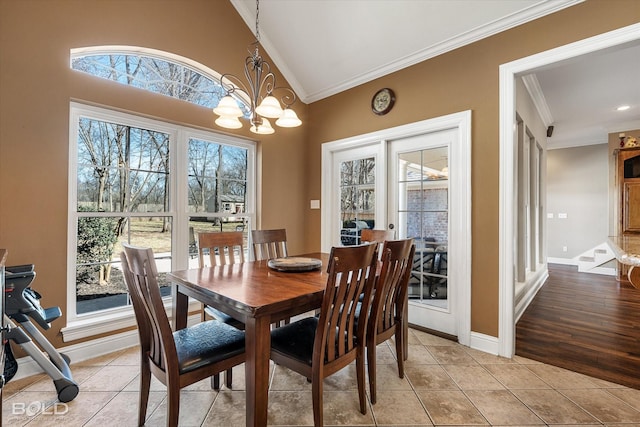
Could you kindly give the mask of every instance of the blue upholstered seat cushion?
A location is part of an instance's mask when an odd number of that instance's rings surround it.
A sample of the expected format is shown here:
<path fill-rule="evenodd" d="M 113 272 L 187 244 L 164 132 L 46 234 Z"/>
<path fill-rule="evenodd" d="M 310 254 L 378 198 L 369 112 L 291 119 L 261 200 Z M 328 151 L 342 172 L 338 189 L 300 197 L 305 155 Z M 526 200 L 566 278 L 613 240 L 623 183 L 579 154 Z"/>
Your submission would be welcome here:
<path fill-rule="evenodd" d="M 272 349 L 288 355 L 301 362 L 311 366 L 315 336 L 318 324 L 318 318 L 314 316 L 308 317 L 274 329 L 271 332 L 271 343 Z"/>
<path fill-rule="evenodd" d="M 212 320 L 197 324 L 173 333 L 176 346 L 179 368 L 181 374 L 198 368 L 242 353 L 245 349 L 245 336 L 244 332 L 234 327 L 216 320 Z"/>
<path fill-rule="evenodd" d="M 245 327 L 244 323 L 217 309 L 213 307 L 209 306 L 205 306 L 205 313 L 211 317 L 223 323 L 228 324 L 238 329 L 244 329 Z"/>

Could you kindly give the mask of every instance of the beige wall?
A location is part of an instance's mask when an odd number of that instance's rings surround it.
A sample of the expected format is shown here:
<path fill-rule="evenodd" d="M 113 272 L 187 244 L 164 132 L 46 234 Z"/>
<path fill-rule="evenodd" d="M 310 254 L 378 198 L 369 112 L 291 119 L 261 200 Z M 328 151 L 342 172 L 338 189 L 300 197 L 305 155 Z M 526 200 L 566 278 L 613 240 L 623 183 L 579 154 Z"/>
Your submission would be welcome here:
<path fill-rule="evenodd" d="M 205 0 L 108 1 L 36 0 L 0 0 L 0 247 L 9 249 L 8 264 L 35 263 L 38 274 L 34 287 L 44 293 L 44 306 L 59 305 L 66 312 L 66 276 L 68 129 L 69 101 L 73 99 L 111 106 L 185 124 L 213 129 L 213 118 L 209 110 L 73 72 L 69 68 L 69 50 L 74 47 L 116 44 L 137 45 L 175 53 L 202 63 L 215 70 L 240 74 L 247 46 L 252 40 L 251 33 L 229 2 Z M 502 63 L 640 21 L 640 2 L 633 0 L 590 0 L 584 3 L 307 106 L 299 105 L 296 109 L 305 124 L 299 128 L 281 130 L 261 140 L 262 227 L 287 227 L 291 253 L 320 249 L 320 210 L 309 210 L 309 199 L 320 199 L 321 166 L 320 161 L 321 143 L 469 109 L 473 111 L 472 150 L 473 214 L 472 331 L 498 336 L 498 186 L 499 169 L 498 112 L 498 66 Z M 379 117 L 370 113 L 370 98 L 377 89 L 388 86 L 396 92 L 396 106 L 387 116 Z M 62 345 L 58 333 L 64 322 L 59 320 L 46 335 L 57 345 Z M 233 134 L 251 137 L 246 129 Z"/>
<path fill-rule="evenodd" d="M 308 170 L 309 198 L 320 198 L 321 174 L 320 156 L 322 143 L 465 110 L 472 110 L 472 308 L 472 331 L 494 336 L 498 335 L 498 311 L 499 281 L 498 261 L 499 229 L 499 65 L 511 61 L 640 21 L 640 2 L 633 0 L 589 0 L 583 3 L 421 63 L 310 105 L 309 152 L 310 165 Z M 370 112 L 371 96 L 381 87 L 391 87 L 396 95 L 395 107 L 388 115 L 379 117 Z M 311 240 L 318 248 L 320 224 L 319 211 L 309 211 L 307 229 L 314 234 Z"/>
<path fill-rule="evenodd" d="M 70 70 L 69 49 L 94 45 L 131 45 L 163 50 L 195 60 L 215 70 L 241 75 L 248 45 L 253 41 L 252 33 L 228 1 L 188 0 L 73 1 L 69 0 L 0 0 L 0 247 L 9 249 L 8 264 L 35 263 L 37 276 L 33 286 L 43 294 L 43 306 L 60 306 L 66 314 L 68 145 L 69 137 L 69 101 L 75 100 L 109 106 L 187 125 L 220 131 L 213 123 L 214 115 L 209 109 L 89 76 Z M 261 226 L 267 228 L 287 227 L 291 253 L 301 252 L 305 246 L 304 214 L 306 190 L 304 171 L 306 154 L 303 128 L 284 129 L 260 139 L 259 148 L 262 164 L 261 186 L 262 190 Z M 60 344 L 59 329 L 65 326 L 64 320 L 57 320 L 46 334 L 56 344 Z M 303 121 L 307 121 L 306 105 L 299 103 L 295 108 Z M 234 134 L 253 138 L 246 124 L 243 131 Z"/>

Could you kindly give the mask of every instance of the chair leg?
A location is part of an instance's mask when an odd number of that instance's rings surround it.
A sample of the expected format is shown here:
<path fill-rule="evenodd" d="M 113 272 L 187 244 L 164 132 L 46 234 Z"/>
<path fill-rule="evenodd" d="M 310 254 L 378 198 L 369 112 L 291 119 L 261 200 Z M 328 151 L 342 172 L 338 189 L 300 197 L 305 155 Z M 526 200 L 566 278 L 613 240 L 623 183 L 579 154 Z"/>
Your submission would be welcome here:
<path fill-rule="evenodd" d="M 357 378 L 358 390 L 360 407 L 360 411 L 364 416 L 367 413 L 366 406 L 365 378 L 364 347 L 363 345 L 358 351 L 360 354 L 356 358 L 356 364 Z"/>
<path fill-rule="evenodd" d="M 318 376 L 314 375 L 312 383 L 312 397 L 313 407 L 314 427 L 323 427 L 323 379 Z"/>
<path fill-rule="evenodd" d="M 141 359 L 140 382 L 139 411 L 138 426 L 144 426 L 146 419 L 146 415 L 150 390 L 151 374 L 148 358 L 146 354 L 142 354 Z"/>
<path fill-rule="evenodd" d="M 167 427 L 177 427 L 178 425 L 180 404 L 180 389 L 178 384 L 173 384 L 170 379 L 167 382 Z"/>
<path fill-rule="evenodd" d="M 367 343 L 367 364 L 369 380 L 370 391 L 370 395 L 371 403 L 375 404 L 377 400 L 377 394 L 376 371 L 376 350 L 375 337 L 374 340 Z"/>
<path fill-rule="evenodd" d="M 408 304 L 405 304 L 405 307 L 403 311 L 403 316 L 400 322 L 402 325 L 403 348 L 403 355 L 405 362 L 408 358 L 408 340 L 409 342 L 408 335 Z"/>
<path fill-rule="evenodd" d="M 227 388 L 231 389 L 232 387 L 233 378 L 232 377 L 232 368 L 231 368 L 226 371 L 225 380 L 226 378 L 226 384 Z"/>
<path fill-rule="evenodd" d="M 220 388 L 220 374 L 214 374 L 211 378 L 211 385 L 212 389 L 217 390 L 221 389 Z"/>
<path fill-rule="evenodd" d="M 405 338 L 403 331 L 402 325 L 397 325 L 395 333 L 396 349 L 398 365 L 398 370 L 399 378 L 404 378 L 404 362 L 407 358 L 405 350 L 406 349 Z"/>

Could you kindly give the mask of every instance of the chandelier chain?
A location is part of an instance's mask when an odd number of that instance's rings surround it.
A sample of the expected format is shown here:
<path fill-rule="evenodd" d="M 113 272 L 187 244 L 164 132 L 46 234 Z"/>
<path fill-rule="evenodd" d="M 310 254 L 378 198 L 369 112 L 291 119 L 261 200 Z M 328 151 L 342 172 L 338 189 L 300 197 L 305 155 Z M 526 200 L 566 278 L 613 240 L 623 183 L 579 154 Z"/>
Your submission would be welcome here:
<path fill-rule="evenodd" d="M 259 24 L 259 0 L 257 0 L 256 3 L 256 38 L 258 42 L 260 41 Z"/>

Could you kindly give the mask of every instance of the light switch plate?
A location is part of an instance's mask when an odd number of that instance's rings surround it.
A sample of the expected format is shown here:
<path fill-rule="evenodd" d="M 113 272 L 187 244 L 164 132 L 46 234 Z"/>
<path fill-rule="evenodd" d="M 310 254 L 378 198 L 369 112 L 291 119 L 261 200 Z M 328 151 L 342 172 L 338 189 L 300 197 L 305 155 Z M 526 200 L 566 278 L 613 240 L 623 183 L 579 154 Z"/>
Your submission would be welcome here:
<path fill-rule="evenodd" d="M 310 200 L 310 209 L 320 209 L 320 200 Z"/>

